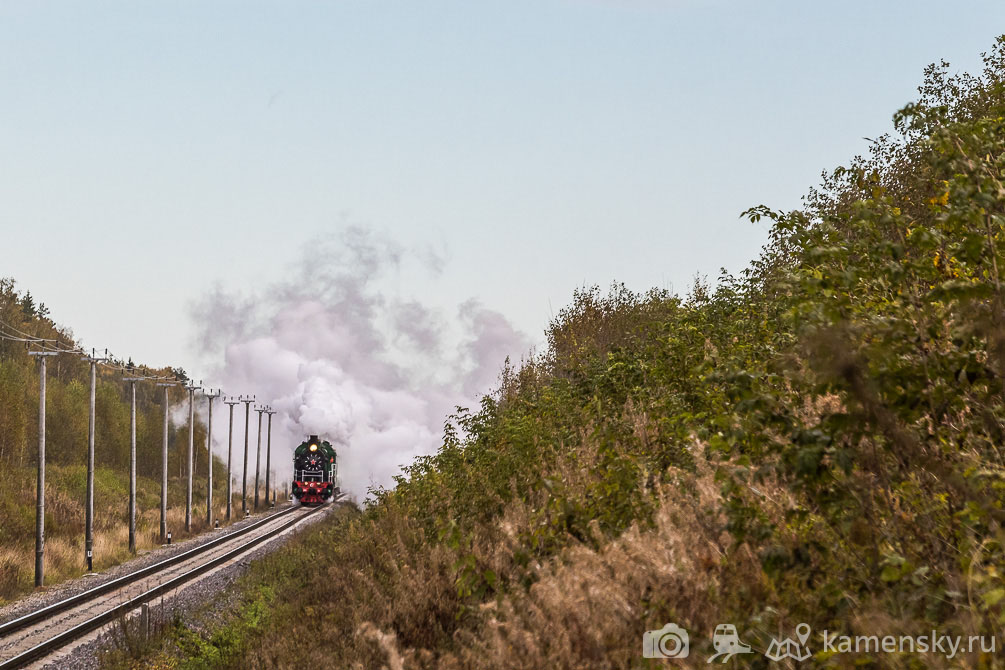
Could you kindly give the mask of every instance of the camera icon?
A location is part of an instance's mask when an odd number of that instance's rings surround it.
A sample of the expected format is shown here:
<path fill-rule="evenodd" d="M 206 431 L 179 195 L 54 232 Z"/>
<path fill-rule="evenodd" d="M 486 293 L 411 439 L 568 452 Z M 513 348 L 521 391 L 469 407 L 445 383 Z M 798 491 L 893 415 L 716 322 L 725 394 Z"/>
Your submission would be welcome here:
<path fill-rule="evenodd" d="M 667 623 L 662 629 L 647 631 L 643 634 L 643 658 L 687 658 L 689 653 L 689 637 L 687 631 L 674 623 Z"/>

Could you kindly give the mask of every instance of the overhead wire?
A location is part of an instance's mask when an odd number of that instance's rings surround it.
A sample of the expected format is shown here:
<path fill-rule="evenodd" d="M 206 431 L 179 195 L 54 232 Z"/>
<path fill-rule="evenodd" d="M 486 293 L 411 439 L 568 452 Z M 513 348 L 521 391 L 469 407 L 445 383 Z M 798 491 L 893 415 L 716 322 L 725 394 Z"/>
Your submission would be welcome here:
<path fill-rule="evenodd" d="M 0 321 L 0 327 L 11 332 L 4 332 L 4 330 L 0 330 L 0 339 L 2 339 L 25 342 L 37 345 L 46 351 L 53 351 L 61 353 L 74 353 L 79 349 L 73 348 L 67 348 L 65 344 L 58 339 L 50 338 L 44 338 L 33 335 L 22 330 L 3 321 Z M 54 347 L 47 343 L 55 343 Z"/>
<path fill-rule="evenodd" d="M 24 342 L 35 345 L 46 351 L 53 351 L 59 353 L 68 353 L 86 355 L 85 351 L 80 347 L 67 347 L 58 339 L 38 337 L 25 332 L 3 321 L 0 321 L 0 328 L 12 331 L 15 335 L 0 329 L 0 339 Z M 174 379 L 174 377 L 161 375 L 153 375 L 142 373 L 137 373 L 135 368 L 99 360 L 100 365 L 123 372 L 131 372 L 144 379 L 161 381 Z M 55 342 L 55 346 L 48 344 Z"/>
<path fill-rule="evenodd" d="M 48 344 L 44 341 L 40 341 L 36 339 L 23 338 L 11 336 L 7 334 L 0 333 L 0 340 L 23 342 L 27 344 L 36 346 L 43 350 L 43 351 L 57 353 L 69 353 L 73 354 L 78 353 L 77 349 L 54 347 Z"/>
<path fill-rule="evenodd" d="M 87 356 L 86 351 L 80 347 L 67 347 L 60 339 L 38 337 L 0 320 L 0 339 L 28 343 L 39 347 L 43 350 L 59 353 L 67 353 Z M 145 380 L 160 381 L 183 381 L 174 376 L 145 374 L 136 372 L 135 368 L 108 362 L 108 360 L 98 361 L 98 364 L 110 369 L 131 373 Z M 106 356 L 111 356 L 106 349 Z M 56 343 L 54 346 L 47 343 Z M 5 329 L 11 332 L 4 332 Z"/>
<path fill-rule="evenodd" d="M 82 355 L 88 355 L 82 347 L 68 347 L 59 339 L 39 337 L 23 331 L 5 322 L 0 319 L 0 340 L 23 342 L 40 348 L 44 351 Z M 177 377 L 162 375 L 154 375 L 138 372 L 136 368 L 129 368 L 128 366 L 106 361 L 96 361 L 104 367 L 122 372 L 132 373 L 140 379 L 156 381 L 180 381 Z"/>
<path fill-rule="evenodd" d="M 20 335 L 36 339 L 47 339 L 50 341 L 57 341 L 50 338 L 40 338 L 29 333 L 23 331 L 1 320 L 0 321 L 0 325 Z"/>

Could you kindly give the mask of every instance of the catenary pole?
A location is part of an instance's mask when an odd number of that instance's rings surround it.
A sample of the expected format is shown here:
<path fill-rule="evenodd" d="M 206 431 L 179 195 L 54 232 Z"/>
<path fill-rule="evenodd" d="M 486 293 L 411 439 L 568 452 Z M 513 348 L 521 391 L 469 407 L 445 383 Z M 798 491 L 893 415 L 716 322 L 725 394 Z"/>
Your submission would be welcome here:
<path fill-rule="evenodd" d="M 255 410 L 258 414 L 258 423 L 257 444 L 256 461 L 254 495 L 254 508 L 257 512 L 259 505 L 259 486 L 260 476 L 261 454 L 262 420 L 262 415 L 266 410 L 266 406 L 261 406 Z"/>
<path fill-rule="evenodd" d="M 212 443 L 212 418 L 213 400 L 221 395 L 219 388 L 214 394 L 211 389 L 205 396 L 208 401 L 208 416 L 206 446 L 208 458 L 207 477 L 207 526 L 213 527 L 213 466 Z"/>
<path fill-rule="evenodd" d="M 130 400 L 131 404 L 130 417 L 130 458 L 128 515 L 129 519 L 129 549 L 130 553 L 136 554 L 136 539 L 135 535 L 136 527 L 136 391 L 135 386 L 137 381 L 142 381 L 144 377 L 128 377 L 123 379 L 130 383 Z"/>
<path fill-rule="evenodd" d="M 36 549 L 35 572 L 35 587 L 43 586 L 44 580 L 44 536 L 45 462 L 45 418 L 46 396 L 46 357 L 56 355 L 57 352 L 47 351 L 37 351 L 28 353 L 33 356 L 38 356 L 40 361 L 39 372 L 40 376 L 39 403 L 39 432 L 37 482 L 36 507 Z"/>
<path fill-rule="evenodd" d="M 168 454 L 169 432 L 169 394 L 170 388 L 178 384 L 171 382 L 163 382 L 156 385 L 163 388 L 163 424 L 162 447 L 161 490 L 160 505 L 160 542 L 165 544 L 167 533 L 167 504 Z"/>
<path fill-rule="evenodd" d="M 239 404 L 241 400 L 234 400 L 232 396 L 230 400 L 223 400 L 229 407 L 228 453 L 227 466 L 227 495 L 226 518 L 229 521 L 232 515 L 232 447 L 233 429 L 234 405 Z"/>
<path fill-rule="evenodd" d="M 246 517 L 248 513 L 247 496 L 247 476 L 248 454 L 249 434 L 248 434 L 250 414 L 250 404 L 254 402 L 254 396 L 241 396 L 239 400 L 245 404 L 246 413 L 245 420 L 244 443 L 243 476 L 242 474 L 242 512 Z"/>
<path fill-rule="evenodd" d="M 270 500 L 270 493 L 272 480 L 271 477 L 271 433 L 272 415 L 277 412 L 270 407 L 268 407 L 266 413 L 268 416 L 267 439 L 266 473 L 265 490 L 265 496 L 267 504 Z"/>
<path fill-rule="evenodd" d="M 192 510 L 193 472 L 194 442 L 194 397 L 195 391 L 201 389 L 201 385 L 197 385 L 191 382 L 185 387 L 189 392 L 189 434 L 187 468 L 186 507 L 185 528 L 187 533 L 191 530 Z"/>
<path fill-rule="evenodd" d="M 93 349 L 91 356 L 84 358 L 90 363 L 89 416 L 88 437 L 85 511 L 85 558 L 88 571 L 93 571 L 93 532 L 94 510 L 94 472 L 96 388 L 96 365 L 106 359 L 97 357 Z"/>

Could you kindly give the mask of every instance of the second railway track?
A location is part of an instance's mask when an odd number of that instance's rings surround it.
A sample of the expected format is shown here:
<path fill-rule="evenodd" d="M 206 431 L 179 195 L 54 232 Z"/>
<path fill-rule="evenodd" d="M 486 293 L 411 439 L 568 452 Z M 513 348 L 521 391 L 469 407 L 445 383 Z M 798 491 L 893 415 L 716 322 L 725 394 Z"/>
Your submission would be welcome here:
<path fill-rule="evenodd" d="M 210 541 L 204 544 L 0 625 L 0 670 L 20 668 L 125 615 L 142 604 L 177 588 L 301 522 L 322 509 L 293 507 L 271 515 L 240 530 Z"/>

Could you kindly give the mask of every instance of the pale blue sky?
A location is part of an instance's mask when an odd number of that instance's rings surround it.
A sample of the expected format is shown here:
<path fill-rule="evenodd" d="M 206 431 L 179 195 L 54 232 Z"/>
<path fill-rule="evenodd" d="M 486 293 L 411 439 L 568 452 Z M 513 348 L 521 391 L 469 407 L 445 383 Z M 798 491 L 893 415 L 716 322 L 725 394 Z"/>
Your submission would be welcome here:
<path fill-rule="evenodd" d="M 944 57 L 957 69 L 974 70 L 1005 24 L 1003 2 L 743 2 L 728 0 L 566 0 L 447 2 L 50 2 L 1 0 L 0 16 L 0 274 L 14 276 L 87 342 L 148 363 L 192 365 L 187 306 L 217 280 L 227 287 L 258 285 L 281 278 L 307 241 L 349 223 L 374 226 L 411 247 L 436 249 L 448 257 L 442 277 L 402 276 L 399 283 L 446 309 L 471 296 L 502 312 L 535 338 L 578 285 L 622 281 L 635 289 L 663 286 L 684 290 L 697 272 L 715 278 L 721 265 L 737 272 L 757 252 L 765 231 L 736 218 L 751 204 L 793 208 L 822 170 L 845 162 L 890 126 L 892 112 L 912 98 L 926 64 Z"/>

